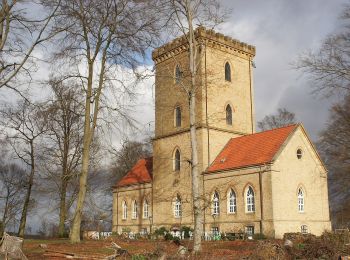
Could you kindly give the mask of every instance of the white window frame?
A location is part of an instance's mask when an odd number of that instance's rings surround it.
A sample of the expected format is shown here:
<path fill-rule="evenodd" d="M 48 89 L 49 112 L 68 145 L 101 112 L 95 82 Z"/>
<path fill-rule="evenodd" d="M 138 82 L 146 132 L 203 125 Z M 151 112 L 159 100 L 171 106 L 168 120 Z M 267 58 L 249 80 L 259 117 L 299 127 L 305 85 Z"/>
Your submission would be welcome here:
<path fill-rule="evenodd" d="M 123 201 L 122 204 L 122 219 L 125 220 L 127 219 L 127 205 L 126 201 Z"/>
<path fill-rule="evenodd" d="M 175 201 L 174 202 L 174 217 L 177 218 L 181 218 L 182 214 L 182 205 L 180 197 L 176 197 Z"/>
<path fill-rule="evenodd" d="M 246 211 L 247 213 L 251 213 L 255 212 L 255 194 L 253 188 L 250 186 L 248 186 L 248 187 L 245 194 L 246 196 Z"/>
<path fill-rule="evenodd" d="M 246 234 L 249 235 L 254 235 L 254 226 L 246 226 L 245 229 Z"/>
<path fill-rule="evenodd" d="M 143 205 L 143 218 L 145 219 L 149 218 L 149 208 L 148 201 L 146 200 L 144 200 Z"/>
<path fill-rule="evenodd" d="M 236 213 L 237 207 L 237 199 L 235 191 L 232 189 L 231 188 L 228 194 L 228 213 L 231 214 Z"/>
<path fill-rule="evenodd" d="M 216 190 L 213 195 L 212 202 L 212 214 L 215 215 L 219 215 L 220 213 L 220 197 L 218 192 Z"/>
<path fill-rule="evenodd" d="M 137 200 L 134 200 L 132 206 L 132 219 L 137 219 L 138 217 L 138 205 L 136 201 Z"/>
<path fill-rule="evenodd" d="M 305 199 L 304 192 L 302 188 L 299 188 L 298 191 L 298 209 L 299 213 L 303 213 L 305 209 Z"/>

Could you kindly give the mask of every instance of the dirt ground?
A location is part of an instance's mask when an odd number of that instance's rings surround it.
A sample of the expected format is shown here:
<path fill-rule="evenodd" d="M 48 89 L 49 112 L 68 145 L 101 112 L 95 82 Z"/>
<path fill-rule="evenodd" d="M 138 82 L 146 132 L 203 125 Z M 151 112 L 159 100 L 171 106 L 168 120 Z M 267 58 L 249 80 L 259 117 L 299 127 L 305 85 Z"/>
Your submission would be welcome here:
<path fill-rule="evenodd" d="M 128 241 L 115 238 L 107 238 L 109 239 L 99 241 L 91 240 L 86 240 L 77 245 L 72 244 L 66 239 L 38 240 L 24 240 L 24 254 L 30 259 L 36 260 L 45 259 L 61 259 L 63 258 L 50 256 L 56 254 L 53 252 L 60 252 L 73 253 L 76 255 L 85 257 L 81 259 L 96 259 L 105 257 L 114 253 L 112 249 L 109 248 L 112 241 L 128 251 L 131 256 L 125 258 L 128 259 L 146 259 L 137 256 L 157 252 L 166 253 L 168 259 L 177 259 L 178 257 L 177 253 L 178 247 L 173 241 L 169 241 L 159 240 L 155 241 L 143 240 L 132 240 Z M 203 260 L 208 259 L 241 259 L 246 256 L 250 255 L 256 246 L 256 241 L 209 241 L 207 242 L 203 242 L 203 252 L 196 257 L 192 256 L 191 259 L 199 259 Z M 188 248 L 192 247 L 191 241 L 182 241 L 182 245 Z M 48 248 L 41 248 L 39 244 L 46 244 Z"/>

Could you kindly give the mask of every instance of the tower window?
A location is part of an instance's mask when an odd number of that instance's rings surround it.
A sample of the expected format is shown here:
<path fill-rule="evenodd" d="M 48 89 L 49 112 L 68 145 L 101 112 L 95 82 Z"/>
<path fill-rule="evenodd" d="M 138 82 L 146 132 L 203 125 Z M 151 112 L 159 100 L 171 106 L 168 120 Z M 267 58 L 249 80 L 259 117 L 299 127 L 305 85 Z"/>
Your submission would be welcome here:
<path fill-rule="evenodd" d="M 298 208 L 299 212 L 304 212 L 304 193 L 302 189 L 300 187 L 298 190 Z"/>
<path fill-rule="evenodd" d="M 180 151 L 177 149 L 176 149 L 174 157 L 174 170 L 176 171 L 180 171 L 180 166 L 181 158 Z"/>
<path fill-rule="evenodd" d="M 213 207 L 212 214 L 215 215 L 219 215 L 220 211 L 220 208 L 219 195 L 217 191 L 215 191 L 213 195 Z"/>
<path fill-rule="evenodd" d="M 177 127 L 181 127 L 181 109 L 178 105 L 175 109 L 175 126 Z"/>
<path fill-rule="evenodd" d="M 232 120 L 233 122 L 232 117 L 232 109 L 230 105 L 227 105 L 226 108 L 226 124 L 228 125 L 232 125 Z"/>
<path fill-rule="evenodd" d="M 229 81 L 230 83 L 231 79 L 231 70 L 230 65 L 227 61 L 225 64 L 225 81 Z"/>
<path fill-rule="evenodd" d="M 175 81 L 178 85 L 181 81 L 182 77 L 182 72 L 179 65 L 176 65 L 175 72 Z"/>
<path fill-rule="evenodd" d="M 255 212 L 255 203 L 254 192 L 252 188 L 252 187 L 249 186 L 246 193 L 246 210 L 248 213 Z"/>

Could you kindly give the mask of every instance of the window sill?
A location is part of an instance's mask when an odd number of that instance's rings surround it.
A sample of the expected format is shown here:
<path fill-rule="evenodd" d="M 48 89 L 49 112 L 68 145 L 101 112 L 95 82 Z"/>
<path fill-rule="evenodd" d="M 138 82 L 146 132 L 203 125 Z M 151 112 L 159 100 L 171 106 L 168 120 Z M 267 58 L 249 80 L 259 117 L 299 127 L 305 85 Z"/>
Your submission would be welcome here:
<path fill-rule="evenodd" d="M 231 215 L 236 215 L 236 212 L 229 212 L 226 214 Z"/>
<path fill-rule="evenodd" d="M 255 211 L 251 212 L 245 212 L 246 214 L 251 215 L 255 214 Z"/>

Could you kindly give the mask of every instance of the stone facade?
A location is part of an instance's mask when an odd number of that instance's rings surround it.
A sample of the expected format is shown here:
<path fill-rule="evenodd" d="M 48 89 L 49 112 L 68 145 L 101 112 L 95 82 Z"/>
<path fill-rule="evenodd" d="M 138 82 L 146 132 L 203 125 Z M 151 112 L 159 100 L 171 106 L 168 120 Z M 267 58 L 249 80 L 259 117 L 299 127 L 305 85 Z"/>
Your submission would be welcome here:
<path fill-rule="evenodd" d="M 255 134 L 252 72 L 251 61 L 255 54 L 255 47 L 248 45 L 201 27 L 196 30 L 196 36 L 201 49 L 198 59 L 199 69 L 197 80 L 198 84 L 196 100 L 197 137 L 198 143 L 200 171 L 203 172 L 203 196 L 207 198 L 208 206 L 205 210 L 205 222 L 204 227 L 207 232 L 217 227 L 221 232 L 235 232 L 253 227 L 255 233 L 263 233 L 270 236 L 281 237 L 284 232 L 299 232 L 302 225 L 307 225 L 309 231 L 318 235 L 325 229 L 330 229 L 326 171 L 315 150 L 301 125 L 288 137 L 288 141 L 279 150 L 277 155 L 268 164 L 247 166 L 236 169 L 213 172 L 206 171 L 231 138 Z M 188 82 L 188 73 L 185 69 L 188 65 L 187 47 L 184 38 L 179 38 L 153 51 L 153 58 L 156 67 L 155 90 L 155 136 L 153 142 L 153 162 L 152 183 L 137 184 L 114 188 L 113 207 L 113 231 L 120 232 L 127 229 L 138 232 L 164 226 L 168 228 L 184 225 L 193 226 L 190 166 L 189 112 L 187 95 L 183 87 Z M 131 202 L 137 200 L 140 209 L 145 197 L 150 205 L 150 219 L 142 218 L 140 213 L 137 219 L 123 218 L 121 203 L 125 200 L 131 213 Z M 255 208 L 254 212 L 247 212 L 246 195 L 248 187 L 253 188 Z M 236 209 L 234 213 L 228 212 L 228 195 L 231 189 L 236 193 Z M 298 196 L 297 191 L 300 186 L 305 193 L 305 209 L 303 213 L 298 212 Z M 214 191 L 219 195 L 220 214 L 213 214 L 212 204 Z M 182 215 L 174 217 L 174 204 L 177 197 L 181 198 Z M 226 122 L 226 109 L 228 105 L 232 108 L 232 125 Z M 176 107 L 181 109 L 181 126 L 176 126 Z M 231 81 L 225 80 L 225 66 L 227 62 L 230 66 Z M 175 154 L 176 149 L 181 153 L 180 169 L 177 169 Z M 295 154 L 299 147 L 304 154 L 300 161 Z M 176 70 L 177 65 L 181 72 L 181 80 L 177 80 Z"/>

